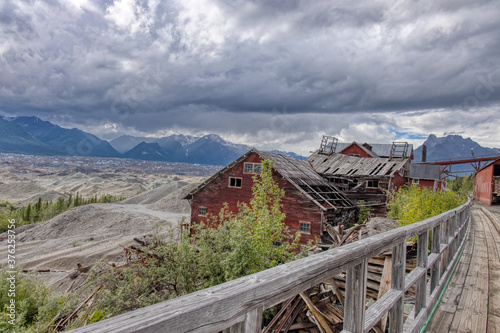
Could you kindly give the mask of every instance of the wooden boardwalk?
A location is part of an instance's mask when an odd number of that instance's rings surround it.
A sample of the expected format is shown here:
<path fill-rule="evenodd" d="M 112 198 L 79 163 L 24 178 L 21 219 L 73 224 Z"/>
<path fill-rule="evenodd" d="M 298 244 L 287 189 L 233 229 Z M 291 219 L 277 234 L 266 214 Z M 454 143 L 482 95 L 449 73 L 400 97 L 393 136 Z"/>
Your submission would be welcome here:
<path fill-rule="evenodd" d="M 445 292 L 425 332 L 486 332 L 491 333 L 500 331 L 500 209 L 496 207 L 488 207 L 476 204 L 472 211 L 472 221 L 469 237 L 460 260 Z"/>

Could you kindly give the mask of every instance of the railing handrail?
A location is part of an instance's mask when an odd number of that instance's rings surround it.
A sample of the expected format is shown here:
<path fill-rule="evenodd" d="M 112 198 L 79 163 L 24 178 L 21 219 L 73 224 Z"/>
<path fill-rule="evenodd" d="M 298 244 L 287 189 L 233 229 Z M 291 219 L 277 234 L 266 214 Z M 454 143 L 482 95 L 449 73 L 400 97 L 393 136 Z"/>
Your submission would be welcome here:
<path fill-rule="evenodd" d="M 421 283 L 418 303 L 419 309 L 428 309 L 433 301 L 432 293 L 436 293 L 445 284 L 440 282 L 448 271 L 441 268 L 441 261 L 445 261 L 442 267 L 447 267 L 464 242 L 470 216 L 470 200 L 462 206 L 414 224 L 398 228 L 339 247 L 212 287 L 107 319 L 88 326 L 76 329 L 75 332 L 216 332 L 232 327 L 237 329 L 233 331 L 256 332 L 260 330 L 261 316 L 263 310 L 286 300 L 342 272 L 347 271 L 346 294 L 346 305 L 344 327 L 345 332 L 360 332 L 369 330 L 373 320 L 368 317 L 365 323 L 364 291 L 353 296 L 351 290 L 366 290 L 366 274 L 367 260 L 389 249 L 393 249 L 393 253 L 399 253 L 409 238 L 419 236 L 418 246 L 422 248 L 426 247 L 426 251 L 420 251 L 417 266 L 413 273 L 405 277 L 404 268 L 405 250 L 393 259 L 393 279 L 391 289 L 395 291 L 406 289 L 405 282 Z M 389 311 L 391 332 L 396 332 L 402 326 L 402 314 L 396 314 L 394 309 L 404 301 L 401 293 L 391 293 L 398 299 L 378 300 L 367 313 L 371 316 L 378 316 Z M 414 327 L 406 330 L 413 331 L 415 327 L 422 327 L 429 311 L 416 311 Z M 428 260 L 427 245 L 429 230 L 434 230 L 432 256 Z M 433 270 L 430 285 L 426 287 L 427 270 Z M 401 318 L 401 324 L 394 325 L 396 316 Z M 427 300 L 422 288 L 429 288 Z M 396 267 L 398 259 L 403 267 Z"/>

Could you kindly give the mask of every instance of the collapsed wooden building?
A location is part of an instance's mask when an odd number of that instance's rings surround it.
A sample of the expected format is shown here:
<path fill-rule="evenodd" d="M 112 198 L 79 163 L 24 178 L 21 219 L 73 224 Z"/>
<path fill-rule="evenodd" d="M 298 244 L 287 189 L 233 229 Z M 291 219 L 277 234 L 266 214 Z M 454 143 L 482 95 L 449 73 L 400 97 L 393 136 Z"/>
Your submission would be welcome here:
<path fill-rule="evenodd" d="M 191 202 L 191 225 L 206 222 L 210 215 L 217 215 L 226 203 L 231 211 L 237 212 L 239 203 L 249 203 L 252 197 L 253 177 L 260 173 L 260 167 L 263 160 L 270 160 L 273 164 L 273 178 L 286 193 L 282 201 L 283 211 L 286 215 L 285 223 L 288 227 L 291 233 L 300 232 L 301 238 L 300 243 L 305 245 L 309 240 L 328 241 L 328 234 L 327 229 L 342 223 L 354 222 L 359 211 L 355 203 L 350 199 L 332 183 L 319 175 L 313 168 L 309 162 L 278 154 L 264 152 L 252 149 L 208 179 L 188 194 L 185 198 Z"/>
<path fill-rule="evenodd" d="M 372 216 L 385 216 L 388 191 L 396 190 L 409 182 L 409 175 L 411 152 L 408 143 L 393 143 L 389 152 L 389 157 L 379 157 L 378 153 L 368 154 L 371 150 L 365 146 L 354 143 L 343 148 L 340 153 L 336 153 L 336 143 L 334 138 L 324 136 L 321 147 L 307 159 L 317 173 L 340 189 L 349 198 L 357 202 L 363 201 L 363 205 L 370 207 Z M 360 157 L 360 149 L 366 153 L 370 157 Z"/>

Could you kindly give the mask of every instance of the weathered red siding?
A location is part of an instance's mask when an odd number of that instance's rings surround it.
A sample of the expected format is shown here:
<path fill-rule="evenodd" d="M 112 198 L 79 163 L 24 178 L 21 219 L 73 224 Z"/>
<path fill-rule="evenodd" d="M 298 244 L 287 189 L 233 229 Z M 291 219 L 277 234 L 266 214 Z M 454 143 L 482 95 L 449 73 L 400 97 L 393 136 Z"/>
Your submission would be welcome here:
<path fill-rule="evenodd" d="M 391 184 L 393 189 L 396 190 L 405 185 L 405 179 L 404 174 L 402 175 L 399 174 L 399 172 L 395 172 L 391 179 Z"/>
<path fill-rule="evenodd" d="M 252 196 L 253 174 L 244 174 L 244 162 L 260 163 L 261 159 L 257 154 L 253 153 L 244 160 L 220 175 L 200 190 L 194 194 L 192 200 L 191 223 L 196 224 L 207 220 L 207 217 L 198 215 L 200 207 L 207 207 L 207 214 L 218 214 L 223 207 L 223 203 L 227 203 L 230 210 L 234 212 L 238 212 L 238 202 L 243 203 L 249 203 Z M 273 170 L 273 178 L 281 188 L 285 190 L 285 196 L 282 201 L 283 206 L 283 210 L 286 215 L 285 223 L 292 234 L 300 230 L 299 222 L 307 222 L 311 223 L 310 234 L 302 233 L 300 243 L 305 244 L 310 240 L 317 238 L 319 242 L 320 235 L 321 215 L 320 208 L 310 201 L 291 184 L 278 173 Z M 230 177 L 242 178 L 242 186 L 240 189 L 236 188 L 232 188 L 228 186 Z"/>
<path fill-rule="evenodd" d="M 441 188 L 436 182 L 435 180 L 419 179 L 419 181 L 416 185 L 422 188 L 440 189 L 438 190 L 442 189 Z"/>
<path fill-rule="evenodd" d="M 494 189 L 493 174 L 494 169 L 494 165 L 500 165 L 500 161 L 498 160 L 490 165 L 484 168 L 477 172 L 474 178 L 474 199 L 483 203 L 487 205 L 492 205 L 492 193 Z"/>
<path fill-rule="evenodd" d="M 345 155 L 359 155 L 359 157 L 372 158 L 368 153 L 359 146 L 355 144 L 351 144 L 351 145 L 345 148 L 341 153 Z"/>

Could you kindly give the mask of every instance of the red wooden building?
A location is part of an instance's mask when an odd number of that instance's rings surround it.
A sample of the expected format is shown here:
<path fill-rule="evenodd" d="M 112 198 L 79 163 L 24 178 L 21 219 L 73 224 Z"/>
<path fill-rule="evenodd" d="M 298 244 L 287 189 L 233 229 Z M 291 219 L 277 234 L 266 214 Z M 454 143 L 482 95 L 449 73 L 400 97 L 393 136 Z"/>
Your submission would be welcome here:
<path fill-rule="evenodd" d="M 498 204 L 500 203 L 500 158 L 487 165 L 479 170 L 476 174 L 474 178 L 474 199 L 483 203 L 487 205 Z"/>
<path fill-rule="evenodd" d="M 410 165 L 410 173 L 411 183 L 423 188 L 426 187 L 435 190 L 433 191 L 446 189 L 446 184 L 442 170 L 443 167 L 439 165 L 423 163 L 414 163 Z"/>
<path fill-rule="evenodd" d="M 212 176 L 185 197 L 191 201 L 191 225 L 206 221 L 209 214 L 218 214 L 223 207 L 224 203 L 228 204 L 230 211 L 238 212 L 238 203 L 249 203 L 252 197 L 253 176 L 260 173 L 260 166 L 262 161 L 267 159 L 273 162 L 273 177 L 279 186 L 286 192 L 282 201 L 283 211 L 286 215 L 285 223 L 293 235 L 297 232 L 302 233 L 300 243 L 305 244 L 310 240 L 325 241 L 328 237 L 325 231 L 326 224 L 334 225 L 350 222 L 356 218 L 358 210 L 355 204 L 332 184 L 317 174 L 308 162 L 295 159 L 287 156 L 255 150 L 251 150 Z"/>

